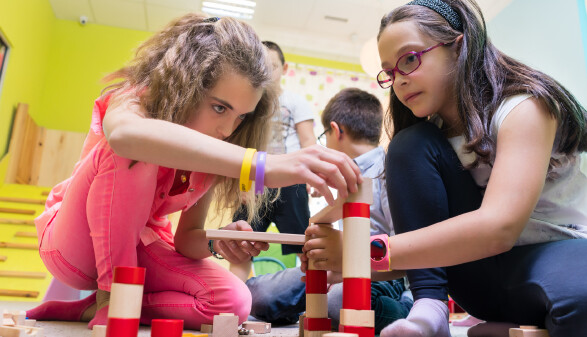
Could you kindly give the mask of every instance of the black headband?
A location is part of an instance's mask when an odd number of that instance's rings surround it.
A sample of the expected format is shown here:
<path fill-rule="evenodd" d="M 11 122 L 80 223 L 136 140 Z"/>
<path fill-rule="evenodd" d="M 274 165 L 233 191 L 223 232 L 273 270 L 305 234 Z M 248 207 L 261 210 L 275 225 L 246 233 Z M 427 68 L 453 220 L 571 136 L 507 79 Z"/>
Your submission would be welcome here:
<path fill-rule="evenodd" d="M 417 5 L 424 6 L 436 12 L 444 18 L 450 25 L 454 30 L 462 31 L 462 23 L 460 18 L 457 12 L 450 6 L 446 3 L 440 0 L 413 0 L 405 5 Z"/>

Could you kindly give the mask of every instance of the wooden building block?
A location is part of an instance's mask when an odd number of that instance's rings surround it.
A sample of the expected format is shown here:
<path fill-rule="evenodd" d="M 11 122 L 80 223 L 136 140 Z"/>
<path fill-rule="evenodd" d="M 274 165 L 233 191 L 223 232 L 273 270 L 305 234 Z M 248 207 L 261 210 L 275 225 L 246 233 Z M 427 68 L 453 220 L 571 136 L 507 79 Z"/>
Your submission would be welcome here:
<path fill-rule="evenodd" d="M 219 315 L 215 315 L 213 319 L 213 328 L 212 337 L 238 337 L 238 325 L 239 327 L 238 320 L 238 316 L 221 314 Z"/>
<path fill-rule="evenodd" d="M 105 325 L 94 325 L 93 329 L 92 330 L 92 337 L 105 337 L 106 335 L 107 326 Z"/>
<path fill-rule="evenodd" d="M 15 324 L 14 319 L 13 321 L 12 317 L 3 317 L 2 320 L 2 324 L 0 324 L 2 326 L 14 326 Z"/>
<path fill-rule="evenodd" d="M 208 334 L 196 334 L 188 333 L 184 333 L 183 332 L 182 337 L 208 337 Z"/>
<path fill-rule="evenodd" d="M 306 316 L 307 315 L 303 314 L 299 316 L 299 331 L 298 335 L 299 337 L 303 337 L 304 335 L 304 320 Z"/>
<path fill-rule="evenodd" d="M 306 316 L 316 318 L 328 317 L 328 298 L 327 294 L 306 294 Z"/>
<path fill-rule="evenodd" d="M 7 257 L 2 255 L 0 255 L 0 261 L 6 261 L 7 259 Z"/>
<path fill-rule="evenodd" d="M 549 337 L 548 331 L 544 329 L 538 329 L 537 326 L 520 326 L 520 328 L 510 328 L 509 332 L 509 336 L 512 337 Z"/>
<path fill-rule="evenodd" d="M 43 334 L 43 329 L 39 328 L 23 326 L 17 326 L 13 327 L 5 326 L 0 326 L 0 336 L 5 337 L 43 337 L 44 333 Z"/>
<path fill-rule="evenodd" d="M 330 333 L 324 334 L 323 337 L 359 337 L 358 334 L 354 333 L 335 332 L 332 332 Z"/>
<path fill-rule="evenodd" d="M 344 308 L 340 310 L 340 324 L 345 326 L 368 327 L 374 327 L 375 323 L 375 316 L 374 311 L 370 310 L 362 310 L 344 309 Z"/>
<path fill-rule="evenodd" d="M 371 278 L 370 241 L 370 219 L 364 218 L 353 217 L 343 219 L 344 228 L 343 233 L 343 254 L 342 258 L 343 268 L 343 278 Z"/>
<path fill-rule="evenodd" d="M 304 330 L 303 337 L 322 337 L 323 335 L 331 332 L 331 330 L 325 331 L 312 331 Z"/>
<path fill-rule="evenodd" d="M 310 218 L 309 223 L 321 224 L 325 223 L 330 224 L 342 219 L 343 215 L 343 204 L 347 202 L 359 202 L 369 204 L 373 204 L 373 192 L 372 179 L 368 178 L 363 178 L 363 183 L 359 185 L 359 191 L 356 193 L 350 194 L 348 198 L 337 198 L 332 206 L 329 205 Z"/>
<path fill-rule="evenodd" d="M 251 334 L 262 334 L 271 332 L 271 323 L 263 322 L 247 321 L 242 323 L 242 327 L 250 331 Z"/>
<path fill-rule="evenodd" d="M 213 332 L 213 325 L 207 324 L 201 324 L 200 332 L 208 334 Z"/>
<path fill-rule="evenodd" d="M 206 237 L 209 239 L 236 240 L 260 242 L 275 243 L 295 245 L 303 245 L 305 242 L 305 236 L 301 234 L 287 234 L 281 233 L 259 232 L 247 231 L 225 230 L 206 230 Z"/>
<path fill-rule="evenodd" d="M 36 326 L 36 320 L 34 319 L 29 319 L 27 318 L 24 323 L 25 326 L 34 327 Z"/>

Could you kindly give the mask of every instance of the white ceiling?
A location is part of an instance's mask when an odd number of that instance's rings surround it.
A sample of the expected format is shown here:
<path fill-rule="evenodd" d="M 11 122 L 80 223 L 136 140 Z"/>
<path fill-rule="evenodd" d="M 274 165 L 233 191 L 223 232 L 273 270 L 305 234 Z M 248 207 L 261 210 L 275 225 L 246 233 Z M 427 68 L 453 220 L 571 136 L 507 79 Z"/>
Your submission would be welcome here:
<path fill-rule="evenodd" d="M 261 39 L 275 41 L 288 53 L 324 58 L 337 61 L 359 63 L 359 55 L 363 44 L 377 33 L 381 17 L 395 7 L 407 3 L 407 0 L 258 0 L 253 19 L 248 21 L 258 33 Z M 157 31 L 174 18 L 191 11 L 200 11 L 201 0 L 49 0 L 58 19 L 79 21 L 80 16 L 86 16 L 89 24 L 97 24 L 146 31 Z M 485 14 L 486 20 L 490 20 L 513 0 L 477 0 Z M 345 20 L 328 20 L 326 16 L 340 18 Z"/>

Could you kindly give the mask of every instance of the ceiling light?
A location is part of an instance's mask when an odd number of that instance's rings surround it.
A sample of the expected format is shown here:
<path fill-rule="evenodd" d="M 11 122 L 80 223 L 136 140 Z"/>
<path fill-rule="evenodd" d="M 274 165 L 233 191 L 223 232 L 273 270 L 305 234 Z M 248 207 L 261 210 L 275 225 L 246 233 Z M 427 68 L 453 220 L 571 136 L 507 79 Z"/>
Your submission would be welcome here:
<path fill-rule="evenodd" d="M 242 19 L 252 19 L 254 12 L 254 8 L 257 4 L 253 1 L 247 0 L 215 0 L 213 1 L 206 1 L 202 2 L 202 11 L 211 15 L 224 16 L 228 16 L 237 18 Z"/>
<path fill-rule="evenodd" d="M 256 6 L 256 2 L 247 0 L 216 0 L 216 1 L 238 5 L 250 7 L 254 7 Z"/>

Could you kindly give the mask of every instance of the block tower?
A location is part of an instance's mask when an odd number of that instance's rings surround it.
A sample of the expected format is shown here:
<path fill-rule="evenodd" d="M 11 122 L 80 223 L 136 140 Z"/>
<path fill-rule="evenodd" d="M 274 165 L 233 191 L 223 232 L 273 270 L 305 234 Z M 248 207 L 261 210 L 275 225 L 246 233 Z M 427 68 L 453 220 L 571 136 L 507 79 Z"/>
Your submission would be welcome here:
<path fill-rule="evenodd" d="M 304 328 L 304 337 L 320 337 L 324 334 L 331 332 L 331 320 L 328 316 L 327 280 L 327 270 L 317 270 L 314 265 L 314 260 L 310 259 L 308 265 L 308 269 L 306 272 L 306 312 L 303 324 Z M 317 225 L 324 226 L 332 226 L 329 224 L 321 224 L 317 223 Z"/>
<path fill-rule="evenodd" d="M 108 319 L 106 333 L 106 337 L 137 337 L 138 333 L 142 302 L 144 281 L 145 279 L 145 268 L 139 267 L 115 267 L 108 312 Z"/>
<path fill-rule="evenodd" d="M 359 186 L 359 192 L 349 195 L 343 207 L 343 307 L 340 312 L 340 319 L 339 332 L 354 333 L 361 337 L 374 337 L 374 311 L 370 310 L 371 298 L 371 268 L 370 245 L 370 206 L 373 202 L 372 184 L 369 179 Z"/>

